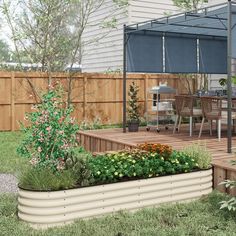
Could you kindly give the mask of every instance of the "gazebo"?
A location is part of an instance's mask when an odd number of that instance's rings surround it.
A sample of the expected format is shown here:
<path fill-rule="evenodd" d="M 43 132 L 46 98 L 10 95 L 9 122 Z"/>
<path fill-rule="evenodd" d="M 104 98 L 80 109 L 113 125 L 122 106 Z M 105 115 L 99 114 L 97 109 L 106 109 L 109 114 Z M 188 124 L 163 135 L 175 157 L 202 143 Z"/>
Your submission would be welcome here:
<path fill-rule="evenodd" d="M 225 3 L 199 9 L 198 11 L 193 11 L 177 14 L 126 26 L 124 24 L 123 61 L 123 132 L 126 132 L 126 72 L 132 72 L 155 73 L 187 73 L 222 74 L 227 74 L 227 94 L 228 106 L 227 111 L 228 115 L 227 126 L 227 151 L 232 153 L 232 84 L 231 76 L 235 73 L 236 57 L 236 2 L 229 0 Z"/>

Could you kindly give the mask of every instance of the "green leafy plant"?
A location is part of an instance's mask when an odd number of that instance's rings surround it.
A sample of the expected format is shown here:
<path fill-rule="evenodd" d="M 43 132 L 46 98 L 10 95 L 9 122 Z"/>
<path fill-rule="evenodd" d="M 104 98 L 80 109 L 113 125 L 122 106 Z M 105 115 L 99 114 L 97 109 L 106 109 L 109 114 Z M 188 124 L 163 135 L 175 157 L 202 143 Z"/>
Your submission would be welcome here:
<path fill-rule="evenodd" d="M 220 203 L 220 209 L 226 209 L 230 211 L 235 211 L 236 209 L 236 197 L 233 197 L 228 200 L 224 201 L 222 201 Z M 230 188 L 231 189 L 236 187 L 236 181 L 228 180 L 226 180 L 219 184 L 224 185 L 225 185 L 226 188 Z"/>
<path fill-rule="evenodd" d="M 28 126 L 21 126 L 24 134 L 24 138 L 21 144 L 18 148 L 17 151 L 20 156 L 30 158 L 30 163 L 34 166 L 49 167 L 57 171 L 64 169 L 65 162 L 64 161 L 65 156 L 69 153 L 72 148 L 76 146 L 76 134 L 78 130 L 78 126 L 75 121 L 71 116 L 73 109 L 70 105 L 67 109 L 65 103 L 63 103 L 63 89 L 57 84 L 56 87 L 50 86 L 48 92 L 42 95 L 42 103 L 33 106 L 32 109 L 35 110 L 31 113 L 27 113 L 25 119 L 29 122 Z"/>
<path fill-rule="evenodd" d="M 97 117 L 91 122 L 84 120 L 81 122 L 80 121 L 79 128 L 81 130 L 88 130 L 101 129 L 103 126 L 101 122 L 101 118 Z"/>
<path fill-rule="evenodd" d="M 139 88 L 133 81 L 129 87 L 128 96 L 129 96 L 128 105 L 128 120 L 131 121 L 139 121 L 139 116 L 140 116 L 139 112 L 138 97 Z"/>
<path fill-rule="evenodd" d="M 137 149 L 130 150 L 126 150 L 118 152 L 110 153 L 98 156 L 89 160 L 89 165 L 96 184 L 115 182 L 123 180 L 133 179 L 140 178 L 148 178 L 157 176 L 161 175 L 181 173 L 189 172 L 196 168 L 197 168 L 196 162 L 189 156 L 181 152 L 174 151 L 168 160 L 165 160 L 160 154 L 156 153 L 151 153 L 143 150 Z"/>
<path fill-rule="evenodd" d="M 188 155 L 192 158 L 193 158 L 196 163 L 197 163 L 199 168 L 202 169 L 206 169 L 210 167 L 211 165 L 212 160 L 212 156 L 209 152 L 206 147 L 207 146 L 200 143 L 193 143 L 193 144 L 188 146 L 183 149 L 183 153 L 184 153 Z"/>
<path fill-rule="evenodd" d="M 20 175 L 19 182 L 19 186 L 26 189 L 35 190 L 56 190 L 67 189 L 72 188 L 76 186 L 77 179 L 73 172 L 69 170 L 63 170 L 59 172 L 58 171 L 56 172 L 49 168 L 31 167 L 25 171 Z"/>
<path fill-rule="evenodd" d="M 82 150 L 77 148 L 77 149 L 72 150 L 71 152 L 66 155 L 65 160 L 65 169 L 68 170 L 72 171 L 74 175 L 76 178 L 76 184 L 79 186 L 87 186 L 91 185 L 94 181 L 92 177 L 92 174 L 90 169 L 89 168 L 89 158 L 91 158 L 90 154 L 86 153 Z"/>

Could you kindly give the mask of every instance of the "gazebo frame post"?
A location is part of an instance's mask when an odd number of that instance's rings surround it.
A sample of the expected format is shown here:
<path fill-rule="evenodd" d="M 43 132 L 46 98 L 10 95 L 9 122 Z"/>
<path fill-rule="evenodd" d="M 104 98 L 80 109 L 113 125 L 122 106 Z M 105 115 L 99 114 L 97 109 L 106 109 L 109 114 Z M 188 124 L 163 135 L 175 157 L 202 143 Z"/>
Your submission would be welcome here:
<path fill-rule="evenodd" d="M 126 56 L 127 40 L 126 29 L 126 25 L 124 25 L 123 28 L 123 132 L 126 133 L 126 102 L 127 98 L 126 100 L 126 71 L 127 61 Z"/>
<path fill-rule="evenodd" d="M 231 0 L 228 0 L 228 17 L 227 44 L 227 74 L 228 72 L 227 79 L 227 96 L 228 100 L 227 115 L 227 152 L 230 153 L 232 152 L 232 107 L 232 78 L 231 80 L 232 74 L 232 7 Z"/>

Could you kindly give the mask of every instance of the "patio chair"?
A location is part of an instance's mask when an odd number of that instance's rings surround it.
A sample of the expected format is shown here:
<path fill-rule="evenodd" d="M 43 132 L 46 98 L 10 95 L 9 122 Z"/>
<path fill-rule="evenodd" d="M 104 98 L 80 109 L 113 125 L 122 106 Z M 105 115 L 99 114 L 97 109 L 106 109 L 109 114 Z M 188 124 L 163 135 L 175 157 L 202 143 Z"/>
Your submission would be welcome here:
<path fill-rule="evenodd" d="M 205 119 L 206 120 L 209 122 L 210 130 L 210 135 L 212 135 L 212 121 L 215 120 L 216 120 L 217 124 L 218 138 L 219 142 L 221 138 L 221 129 L 222 111 L 222 99 L 218 97 L 201 97 L 201 101 L 202 111 L 203 116 L 202 120 L 199 135 L 199 139 L 201 136 L 204 123 Z"/>
<path fill-rule="evenodd" d="M 202 110 L 197 108 L 194 108 L 194 103 L 195 97 L 190 95 L 175 95 L 176 116 L 175 124 L 173 132 L 174 134 L 176 130 L 180 131 L 180 126 L 182 121 L 182 117 L 189 117 L 190 119 L 190 136 L 192 136 L 193 130 L 193 118 L 196 117 L 201 117 L 202 115 Z M 177 129 L 177 125 L 178 123 L 178 127 Z"/>

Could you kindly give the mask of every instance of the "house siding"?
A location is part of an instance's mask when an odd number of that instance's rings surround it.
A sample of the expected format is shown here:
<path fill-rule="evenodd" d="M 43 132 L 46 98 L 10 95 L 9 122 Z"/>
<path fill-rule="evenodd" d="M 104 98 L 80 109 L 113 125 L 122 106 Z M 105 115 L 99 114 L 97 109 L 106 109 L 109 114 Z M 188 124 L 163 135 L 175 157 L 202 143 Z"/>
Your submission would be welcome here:
<path fill-rule="evenodd" d="M 173 13 L 177 10 L 175 6 L 173 6 L 172 0 L 130 0 L 128 6 L 129 7 L 115 11 L 114 12 L 115 6 L 112 0 L 106 0 L 99 10 L 92 14 L 89 20 L 89 24 L 85 31 L 83 35 L 83 41 L 85 44 L 83 48 L 82 67 L 83 72 L 101 72 L 122 70 L 123 60 L 123 25 L 141 22 L 147 20 L 158 18 L 163 16 L 169 13 Z M 117 20 L 117 27 L 113 30 L 102 28 L 97 22 L 102 21 L 106 17 L 110 18 L 114 16 Z M 95 40 L 100 37 L 102 37 L 98 40 Z M 87 43 L 93 40 L 94 42 Z M 109 15 L 113 12 L 112 16 Z"/>
<path fill-rule="evenodd" d="M 208 5 L 210 6 L 223 3 L 227 3 L 227 0 L 208 0 Z"/>

